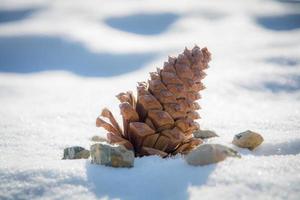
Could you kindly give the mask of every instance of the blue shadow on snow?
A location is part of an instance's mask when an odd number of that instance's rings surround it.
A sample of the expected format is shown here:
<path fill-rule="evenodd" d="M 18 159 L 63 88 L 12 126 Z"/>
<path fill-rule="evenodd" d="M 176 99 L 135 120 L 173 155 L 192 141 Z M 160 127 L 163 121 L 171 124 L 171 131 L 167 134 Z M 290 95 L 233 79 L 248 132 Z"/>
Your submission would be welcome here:
<path fill-rule="evenodd" d="M 298 59 L 294 58 L 279 56 L 273 56 L 275 57 L 270 57 L 264 60 L 268 63 L 273 64 L 279 66 L 283 66 L 292 67 L 296 66 L 300 63 Z"/>
<path fill-rule="evenodd" d="M 159 34 L 163 32 L 173 23 L 177 20 L 179 16 L 175 14 L 171 13 L 161 13 L 159 14 L 136 14 L 127 16 L 106 18 L 105 22 L 106 24 L 114 28 L 124 31 L 143 35 L 152 35 Z"/>
<path fill-rule="evenodd" d="M 276 0 L 282 3 L 296 4 L 300 3 L 300 0 Z"/>
<path fill-rule="evenodd" d="M 257 149 L 253 152 L 255 155 L 262 156 L 284 155 L 296 155 L 300 153 L 300 139 L 296 139 L 292 141 L 288 141 L 280 143 L 275 144 L 269 143 L 263 144 Z"/>
<path fill-rule="evenodd" d="M 286 77 L 286 81 L 283 83 L 275 81 L 269 81 L 264 83 L 264 87 L 274 93 L 282 92 L 286 92 L 290 93 L 295 92 L 299 90 L 300 90 L 300 76 L 294 75 L 296 76 L 290 76 Z"/>
<path fill-rule="evenodd" d="M 214 171 L 216 164 L 209 165 L 200 167 L 201 166 L 194 167 L 187 164 L 181 159 L 162 159 L 156 156 L 149 157 L 139 158 L 135 159 L 135 167 L 128 169 L 115 168 L 98 165 L 94 165 L 87 162 L 86 169 L 87 167 L 87 180 L 91 187 L 91 191 L 99 198 L 106 197 L 110 199 L 115 198 L 119 198 L 123 200 L 142 200 L 165 199 L 180 200 L 189 198 L 188 187 L 191 186 L 195 186 L 199 187 L 207 183 L 209 175 Z"/>
<path fill-rule="evenodd" d="M 69 41 L 54 37 L 32 36 L 20 36 L 18 37 L 0 37 L 0 72 L 27 73 L 55 70 L 63 70 L 72 72 L 78 75 L 95 77 L 102 76 L 112 76 L 127 73 L 138 69 L 144 66 L 144 65 L 155 57 L 154 53 L 134 54 L 135 53 L 127 54 L 99 53 L 94 53 L 85 48 L 79 43 Z"/>
<path fill-rule="evenodd" d="M 264 27 L 265 28 L 275 31 L 287 31 L 296 29 L 300 28 L 300 14 L 296 13 L 294 14 L 275 15 L 273 16 L 265 16 L 257 17 L 256 19 L 257 23 Z"/>
<path fill-rule="evenodd" d="M 0 10 L 0 23 L 10 22 L 24 19 L 29 16 L 34 12 L 37 10 L 33 8 L 31 8 L 29 9 L 11 10 Z"/>

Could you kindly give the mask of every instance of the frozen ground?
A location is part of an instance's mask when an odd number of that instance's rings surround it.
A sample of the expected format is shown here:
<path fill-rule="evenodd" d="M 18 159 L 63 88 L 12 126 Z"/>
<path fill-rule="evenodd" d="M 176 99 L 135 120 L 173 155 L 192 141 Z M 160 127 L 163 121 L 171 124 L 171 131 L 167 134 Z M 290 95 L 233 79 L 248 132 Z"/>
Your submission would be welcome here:
<path fill-rule="evenodd" d="M 218 1 L 104 1 L 57 1 L 35 0 L 26 1 L 0 0 L 0 181 L 0 199 L 187 199 L 299 199 L 300 195 L 300 12 L 300 3 L 296 1 L 230 0 Z M 133 169 L 117 169 L 92 165 L 87 160 L 60 160 L 65 146 L 80 145 L 89 149 L 91 136 L 104 134 L 103 130 L 95 128 L 95 118 L 105 105 L 118 114 L 118 102 L 113 95 L 130 89 L 135 90 L 136 81 L 147 80 L 148 72 L 161 65 L 168 55 L 175 55 L 181 52 L 185 46 L 192 47 L 194 43 L 209 48 L 214 55 L 205 82 L 207 89 L 202 95 L 201 127 L 217 131 L 220 137 L 211 141 L 232 146 L 230 142 L 235 134 L 248 129 L 259 132 L 264 136 L 265 142 L 253 152 L 236 148 L 242 155 L 242 159 L 229 159 L 219 164 L 202 167 L 190 167 L 179 158 L 163 160 L 157 157 L 137 158 Z"/>

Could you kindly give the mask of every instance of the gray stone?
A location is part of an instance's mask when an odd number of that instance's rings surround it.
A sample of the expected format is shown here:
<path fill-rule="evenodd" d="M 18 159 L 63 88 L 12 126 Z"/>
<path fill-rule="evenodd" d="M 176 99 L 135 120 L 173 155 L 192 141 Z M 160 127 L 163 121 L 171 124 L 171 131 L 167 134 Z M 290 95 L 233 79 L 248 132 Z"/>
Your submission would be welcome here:
<path fill-rule="evenodd" d="M 239 147 L 244 148 L 249 148 L 247 149 L 252 150 L 254 149 L 261 144 L 264 140 L 262 136 L 258 133 L 248 130 L 247 131 L 237 134 L 233 139 L 232 143 Z"/>
<path fill-rule="evenodd" d="M 195 166 L 200 166 L 219 162 L 224 160 L 228 157 L 236 157 L 240 158 L 241 156 L 234 150 L 228 147 L 218 144 L 204 144 L 197 147 L 197 148 L 193 150 L 184 157 L 185 161 L 189 164 Z"/>
<path fill-rule="evenodd" d="M 92 162 L 94 164 L 104 165 L 114 167 L 133 167 L 134 163 L 134 152 L 125 148 L 123 145 L 114 145 L 102 143 L 97 143 L 93 145 L 90 147 Z"/>
<path fill-rule="evenodd" d="M 91 141 L 96 142 L 108 142 L 108 140 L 106 138 L 95 135 L 95 137 L 94 135 L 91 139 Z"/>
<path fill-rule="evenodd" d="M 193 133 L 195 138 L 207 139 L 208 138 L 214 137 L 218 137 L 218 136 L 214 131 L 208 130 L 198 130 Z"/>
<path fill-rule="evenodd" d="M 85 159 L 89 158 L 90 154 L 89 150 L 84 149 L 83 147 L 77 146 L 72 146 L 74 147 L 69 147 L 64 149 L 64 154 L 63 159 Z"/>

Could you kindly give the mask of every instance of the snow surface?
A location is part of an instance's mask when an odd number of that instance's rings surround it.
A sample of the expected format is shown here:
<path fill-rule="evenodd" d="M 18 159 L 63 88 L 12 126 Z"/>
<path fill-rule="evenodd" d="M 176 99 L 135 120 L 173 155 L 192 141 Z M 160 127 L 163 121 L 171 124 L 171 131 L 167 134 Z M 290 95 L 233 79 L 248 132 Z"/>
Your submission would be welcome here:
<path fill-rule="evenodd" d="M 219 1 L 153 1 L 143 0 L 101 1 L 83 0 L 79 1 L 15 0 L 0 0 L 0 181 L 0 199 L 187 199 L 300 199 L 300 26 L 300 5 L 298 1 L 229 0 Z M 179 157 L 164 160 L 154 156 L 135 159 L 134 169 L 118 169 L 93 165 L 88 160 L 61 160 L 64 147 L 80 145 L 88 149 L 91 144 L 90 138 L 95 135 L 104 135 L 105 131 L 95 127 L 95 118 L 103 107 L 108 107 L 120 118 L 115 93 L 135 89 L 136 82 L 146 80 L 149 72 L 162 65 L 168 55 L 177 55 L 186 46 L 191 48 L 195 44 L 208 47 L 214 56 L 204 82 L 207 88 L 202 94 L 200 114 L 203 118 L 199 121 L 202 128 L 216 131 L 221 136 L 206 142 L 225 144 L 238 150 L 242 155 L 242 159 L 228 159 L 222 163 L 200 167 L 189 166 Z M 232 146 L 231 141 L 234 135 L 248 129 L 261 133 L 266 141 L 253 152 Z"/>

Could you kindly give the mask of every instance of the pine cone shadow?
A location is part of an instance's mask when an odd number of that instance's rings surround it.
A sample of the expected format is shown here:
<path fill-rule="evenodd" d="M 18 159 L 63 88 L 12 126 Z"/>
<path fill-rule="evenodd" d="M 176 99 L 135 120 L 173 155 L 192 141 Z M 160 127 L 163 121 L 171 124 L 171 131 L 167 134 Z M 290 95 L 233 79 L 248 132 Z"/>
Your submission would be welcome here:
<path fill-rule="evenodd" d="M 199 167 L 190 166 L 185 163 L 183 159 L 175 158 L 177 159 L 162 159 L 156 156 L 152 156 L 135 159 L 135 167 L 129 169 L 125 168 L 114 168 L 96 165 L 93 165 L 89 163 L 86 164 L 87 174 L 87 180 L 91 191 L 99 198 L 105 197 L 110 199 L 115 198 L 135 200 L 146 199 L 171 199 L 175 200 L 188 199 L 189 195 L 188 190 L 190 186 L 196 186 L 198 187 L 207 183 L 208 178 L 214 170 L 216 166 L 215 164 Z"/>

